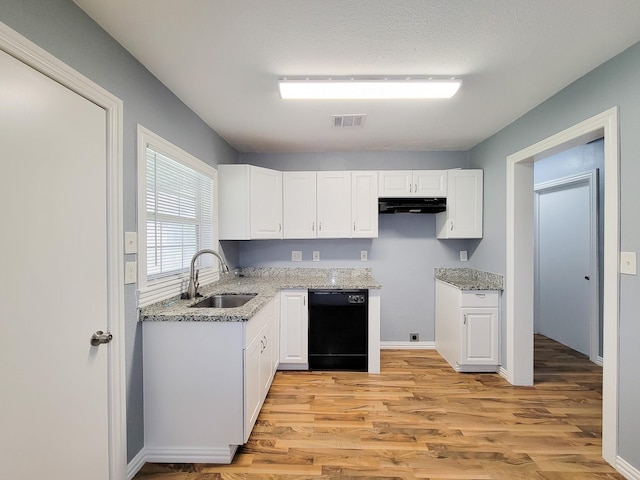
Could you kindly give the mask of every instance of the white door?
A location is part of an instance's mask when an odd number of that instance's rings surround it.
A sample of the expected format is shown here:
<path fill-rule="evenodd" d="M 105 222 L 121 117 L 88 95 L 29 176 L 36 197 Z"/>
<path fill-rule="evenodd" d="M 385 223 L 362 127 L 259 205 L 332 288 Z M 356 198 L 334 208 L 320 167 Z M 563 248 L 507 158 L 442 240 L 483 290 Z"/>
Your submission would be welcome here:
<path fill-rule="evenodd" d="M 536 270 L 534 323 L 536 331 L 586 355 L 591 355 L 593 321 L 597 322 L 597 275 L 596 264 L 595 212 L 592 208 L 592 197 L 589 181 L 579 180 L 575 181 L 536 186 Z"/>
<path fill-rule="evenodd" d="M 90 343 L 91 334 L 107 327 L 106 134 L 106 116 L 104 110 L 6 54 L 0 50 L 0 202 L 3 206 L 2 231 L 0 238 L 0 378 L 3 386 L 0 401 L 0 461 L 3 478 L 32 479 L 40 472 L 49 478 L 72 480 L 105 480 L 109 478 L 107 363 L 107 346 L 93 347 Z"/>
<path fill-rule="evenodd" d="M 350 172 L 340 171 L 322 171 L 317 173 L 317 217 L 318 227 L 317 236 L 321 238 L 351 238 L 351 179 Z"/>
<path fill-rule="evenodd" d="M 283 172 L 283 230 L 285 239 L 295 239 L 316 238 L 316 172 L 312 171 L 304 171 L 302 172 Z"/>

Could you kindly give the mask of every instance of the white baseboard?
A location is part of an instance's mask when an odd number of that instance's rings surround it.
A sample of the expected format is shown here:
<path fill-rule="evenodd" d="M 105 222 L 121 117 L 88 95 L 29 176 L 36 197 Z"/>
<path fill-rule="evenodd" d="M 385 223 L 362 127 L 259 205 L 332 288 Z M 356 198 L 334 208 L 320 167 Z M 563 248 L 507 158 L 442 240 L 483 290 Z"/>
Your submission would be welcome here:
<path fill-rule="evenodd" d="M 508 380 L 508 372 L 504 367 L 500 367 L 499 371 L 499 375 Z"/>
<path fill-rule="evenodd" d="M 127 480 L 131 480 L 139 471 L 142 468 L 146 461 L 146 449 L 143 447 L 133 459 L 128 463 L 127 468 Z"/>
<path fill-rule="evenodd" d="M 617 471 L 623 475 L 626 479 L 631 480 L 640 480 L 640 470 L 631 465 L 619 456 L 616 458 L 616 462 L 615 467 Z"/>
<path fill-rule="evenodd" d="M 169 463 L 205 463 L 230 464 L 236 452 L 237 446 L 231 445 L 227 448 L 208 448 L 204 449 L 192 448 L 150 448 L 144 447 L 129 463 L 127 467 L 127 480 L 131 480 L 140 470 L 146 462 Z"/>
<path fill-rule="evenodd" d="M 436 348 L 435 341 L 421 342 L 397 341 L 380 341 L 380 349 L 414 349 L 431 350 Z"/>

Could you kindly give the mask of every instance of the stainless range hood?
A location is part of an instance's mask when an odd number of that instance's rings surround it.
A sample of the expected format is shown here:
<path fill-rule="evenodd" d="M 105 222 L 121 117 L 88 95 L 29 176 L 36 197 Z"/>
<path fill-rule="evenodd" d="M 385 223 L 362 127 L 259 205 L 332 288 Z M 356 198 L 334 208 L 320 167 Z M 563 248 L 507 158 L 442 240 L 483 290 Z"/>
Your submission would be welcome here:
<path fill-rule="evenodd" d="M 420 198 L 408 197 L 406 198 L 379 198 L 379 213 L 382 214 L 408 213 L 423 214 L 430 214 L 442 212 L 446 210 L 446 198 Z"/>

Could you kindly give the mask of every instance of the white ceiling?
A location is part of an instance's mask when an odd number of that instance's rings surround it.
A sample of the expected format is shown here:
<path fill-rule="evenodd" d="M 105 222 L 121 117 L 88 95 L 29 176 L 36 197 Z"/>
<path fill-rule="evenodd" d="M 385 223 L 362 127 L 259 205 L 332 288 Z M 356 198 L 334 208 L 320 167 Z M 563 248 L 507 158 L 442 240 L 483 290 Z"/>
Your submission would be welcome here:
<path fill-rule="evenodd" d="M 229 143 L 241 152 L 305 152 L 371 150 L 466 150 L 495 133 L 578 78 L 640 40 L 640 0 L 142 0 L 74 0 L 84 10 Z M 302 75 L 317 76 L 383 76 L 412 75 L 454 76 L 463 80 L 462 88 L 452 100 L 352 101 L 285 101 L 279 98 L 277 78 Z M 333 128 L 331 114 L 368 114 L 363 128 Z"/>

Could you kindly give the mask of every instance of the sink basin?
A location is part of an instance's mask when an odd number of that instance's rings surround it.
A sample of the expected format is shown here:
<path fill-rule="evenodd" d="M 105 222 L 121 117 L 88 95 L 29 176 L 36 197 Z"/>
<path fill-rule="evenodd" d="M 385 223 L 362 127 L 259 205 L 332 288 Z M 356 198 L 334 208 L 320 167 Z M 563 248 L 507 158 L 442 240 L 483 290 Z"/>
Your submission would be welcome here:
<path fill-rule="evenodd" d="M 205 298 L 191 306 L 191 308 L 232 308 L 239 307 L 245 304 L 257 295 L 256 293 L 242 294 L 233 294 L 220 294 Z"/>

